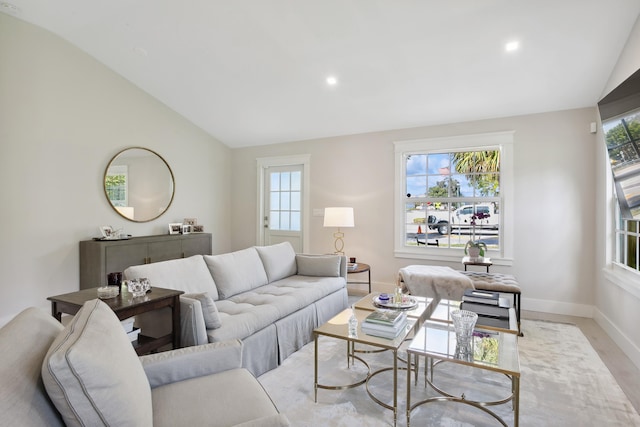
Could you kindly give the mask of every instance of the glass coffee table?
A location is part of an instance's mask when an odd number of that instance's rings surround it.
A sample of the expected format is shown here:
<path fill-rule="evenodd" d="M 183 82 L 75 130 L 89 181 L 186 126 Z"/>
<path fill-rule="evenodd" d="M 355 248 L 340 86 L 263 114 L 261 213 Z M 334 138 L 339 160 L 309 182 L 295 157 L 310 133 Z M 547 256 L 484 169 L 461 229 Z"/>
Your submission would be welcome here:
<path fill-rule="evenodd" d="M 504 404 L 512 400 L 515 427 L 519 426 L 520 368 L 517 343 L 518 335 L 510 331 L 490 330 L 484 330 L 477 327 L 474 333 L 471 353 L 461 355 L 456 347 L 456 335 L 451 322 L 428 320 L 420 328 L 411 342 L 407 350 L 407 368 L 414 367 L 414 380 L 417 385 L 420 358 L 424 357 L 426 362 L 424 373 L 425 382 L 440 395 L 411 403 L 411 375 L 407 375 L 406 417 L 408 427 L 410 423 L 411 412 L 419 406 L 433 402 L 444 401 L 457 402 L 472 406 L 481 410 L 493 417 L 503 425 L 507 426 L 506 422 L 494 412 L 490 410 L 488 406 Z M 466 398 L 464 394 L 457 396 L 446 392 L 434 382 L 434 372 L 440 363 L 455 363 L 506 375 L 511 381 L 510 394 L 505 398 L 487 402 L 476 401 Z"/>
<path fill-rule="evenodd" d="M 356 387 L 365 384 L 367 392 L 373 401 L 385 408 L 393 411 L 394 425 L 396 425 L 398 412 L 398 398 L 397 394 L 398 378 L 398 369 L 398 351 L 408 336 L 416 330 L 418 325 L 418 319 L 408 316 L 406 328 L 394 339 L 389 339 L 368 335 L 362 331 L 361 326 L 372 310 L 365 310 L 356 308 L 354 311 L 358 320 L 358 327 L 357 336 L 349 336 L 348 329 L 348 321 L 351 315 L 351 309 L 347 309 L 335 316 L 326 323 L 314 330 L 314 343 L 315 347 L 314 366 L 314 401 L 317 402 L 318 389 L 339 390 Z M 365 377 L 353 383 L 340 385 L 328 385 L 319 383 L 319 369 L 318 365 L 319 347 L 319 340 L 320 336 L 344 340 L 346 345 L 347 368 L 350 362 L 355 363 L 356 360 L 364 364 L 368 370 Z M 393 366 L 380 369 L 372 373 L 366 361 L 355 354 L 355 344 L 361 344 L 376 347 L 382 350 L 387 350 L 393 352 Z M 389 370 L 393 371 L 393 384 L 389 386 L 393 387 L 393 401 L 390 405 L 375 397 L 368 386 L 369 380 L 378 374 Z"/>

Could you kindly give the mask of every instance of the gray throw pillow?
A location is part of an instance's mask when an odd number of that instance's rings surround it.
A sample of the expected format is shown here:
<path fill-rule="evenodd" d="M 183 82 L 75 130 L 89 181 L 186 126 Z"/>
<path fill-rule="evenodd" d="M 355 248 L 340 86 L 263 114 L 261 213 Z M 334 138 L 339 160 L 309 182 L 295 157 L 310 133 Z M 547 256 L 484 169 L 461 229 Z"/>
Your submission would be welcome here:
<path fill-rule="evenodd" d="M 270 284 L 271 283 L 276 281 L 296 274 L 296 269 L 295 252 L 290 242 L 287 241 L 269 246 L 257 246 L 255 247 L 261 259 Z"/>
<path fill-rule="evenodd" d="M 216 329 L 221 327 L 221 320 L 215 303 L 208 293 L 204 293 L 190 294 L 184 294 L 181 296 L 197 300 L 199 301 L 201 305 L 206 328 L 209 329 Z"/>
<path fill-rule="evenodd" d="M 95 426 L 99 425 L 122 426 L 152 426 L 153 420 L 151 389 L 143 368 L 120 322 L 113 311 L 103 301 L 96 299 L 87 301 L 52 344 L 44 359 L 41 372 L 46 391 L 63 418 L 66 426 Z"/>
<path fill-rule="evenodd" d="M 340 269 L 341 255 L 300 255 L 296 255 L 296 260 L 298 272 L 298 275 L 328 277 L 340 277 Z"/>

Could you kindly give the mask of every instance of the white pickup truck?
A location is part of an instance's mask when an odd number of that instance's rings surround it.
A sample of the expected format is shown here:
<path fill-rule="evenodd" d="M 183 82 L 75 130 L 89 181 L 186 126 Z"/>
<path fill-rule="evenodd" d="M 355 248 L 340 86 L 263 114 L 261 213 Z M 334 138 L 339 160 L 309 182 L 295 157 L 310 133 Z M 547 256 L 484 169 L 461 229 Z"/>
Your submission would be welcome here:
<path fill-rule="evenodd" d="M 485 218 L 476 220 L 476 227 L 481 227 L 487 229 L 492 229 L 497 230 L 499 227 L 499 214 L 495 212 L 495 208 L 493 204 L 479 204 L 475 205 L 465 205 L 460 207 L 451 213 L 451 223 L 444 219 L 439 218 L 435 215 L 428 215 L 427 222 L 428 227 L 433 230 L 437 230 L 440 235 L 450 234 L 452 228 L 471 228 L 472 216 L 476 213 L 485 214 Z"/>

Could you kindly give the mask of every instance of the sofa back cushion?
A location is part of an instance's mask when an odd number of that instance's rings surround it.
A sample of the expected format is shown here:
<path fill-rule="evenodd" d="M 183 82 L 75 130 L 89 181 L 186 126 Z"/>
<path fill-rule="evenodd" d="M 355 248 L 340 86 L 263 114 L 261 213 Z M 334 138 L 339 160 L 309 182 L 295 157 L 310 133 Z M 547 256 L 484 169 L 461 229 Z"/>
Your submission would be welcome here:
<path fill-rule="evenodd" d="M 225 299 L 237 294 L 268 284 L 267 276 L 261 260 L 255 248 L 251 247 L 246 249 L 234 252 L 217 255 L 203 255 L 204 259 L 215 282 L 217 287 L 220 299 Z"/>
<path fill-rule="evenodd" d="M 297 275 L 327 277 L 340 277 L 341 255 L 304 255 L 300 254 L 296 255 L 297 271 Z"/>
<path fill-rule="evenodd" d="M 255 247 L 260 257 L 267 275 L 269 283 L 291 276 L 296 274 L 297 269 L 295 256 L 295 252 L 290 242 L 286 241 L 284 242 L 268 246 L 259 246 Z"/>
<path fill-rule="evenodd" d="M 142 366 L 119 320 L 109 306 L 100 300 L 96 299 L 86 302 L 72 320 L 57 337 L 49 349 L 42 365 L 42 378 L 48 393 L 64 420 L 67 426 L 93 426 L 100 425 L 123 426 L 152 426 L 153 420 L 151 389 Z"/>
<path fill-rule="evenodd" d="M 206 292 L 215 300 L 219 299 L 216 285 L 203 259 L 202 255 L 195 255 L 187 258 L 171 260 L 129 267 L 124 272 L 125 279 L 133 279 L 145 277 L 149 279 L 152 287 L 154 286 L 185 291 L 187 293 L 201 293 Z"/>
<path fill-rule="evenodd" d="M 64 426 L 62 418 L 48 397 L 41 379 L 41 372 L 42 362 L 49 348 L 63 328 L 61 324 L 43 310 L 31 307 L 20 313 L 0 329 L 0 352 L 2 359 L 0 366 L 0 409 L 1 419 L 0 424 L 10 426 Z"/>

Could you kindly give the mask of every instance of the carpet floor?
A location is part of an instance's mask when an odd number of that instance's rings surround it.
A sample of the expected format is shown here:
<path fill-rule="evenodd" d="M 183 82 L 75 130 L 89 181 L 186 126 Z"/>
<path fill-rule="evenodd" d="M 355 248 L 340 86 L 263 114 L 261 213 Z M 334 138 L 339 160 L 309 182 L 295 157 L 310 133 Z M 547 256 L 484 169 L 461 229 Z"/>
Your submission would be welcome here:
<path fill-rule="evenodd" d="M 584 335 L 575 325 L 523 319 L 524 336 L 518 341 L 521 370 L 520 405 L 520 426 L 640 426 L 640 417 Z M 318 390 L 318 401 L 314 403 L 314 345 L 310 343 L 291 356 L 279 367 L 258 378 L 280 411 L 286 414 L 294 427 L 319 426 L 393 426 L 393 413 L 374 402 L 368 395 L 364 385 L 344 390 Z M 471 400 L 497 400 L 508 396 L 511 381 L 503 375 L 444 362 L 437 367 L 434 382 L 441 388 L 454 395 L 462 395 Z M 411 412 L 411 426 L 499 426 L 497 421 L 477 408 L 455 402 L 436 402 L 420 406 Z M 359 362 L 347 369 L 345 341 L 321 337 L 319 362 L 320 382 L 324 384 L 348 384 L 366 376 L 366 368 Z M 392 404 L 392 371 L 385 371 L 369 380 L 369 388 L 377 399 Z M 406 370 L 400 370 L 398 376 L 398 426 L 406 426 Z M 390 352 L 361 354 L 373 371 L 391 365 L 392 359 Z M 424 386 L 422 378 L 424 361 L 421 368 L 419 384 L 412 386 L 411 396 L 412 404 L 423 398 L 437 396 L 435 390 Z M 489 407 L 512 426 L 514 421 L 510 403 Z M 407 367 L 402 361 L 399 367 Z"/>

